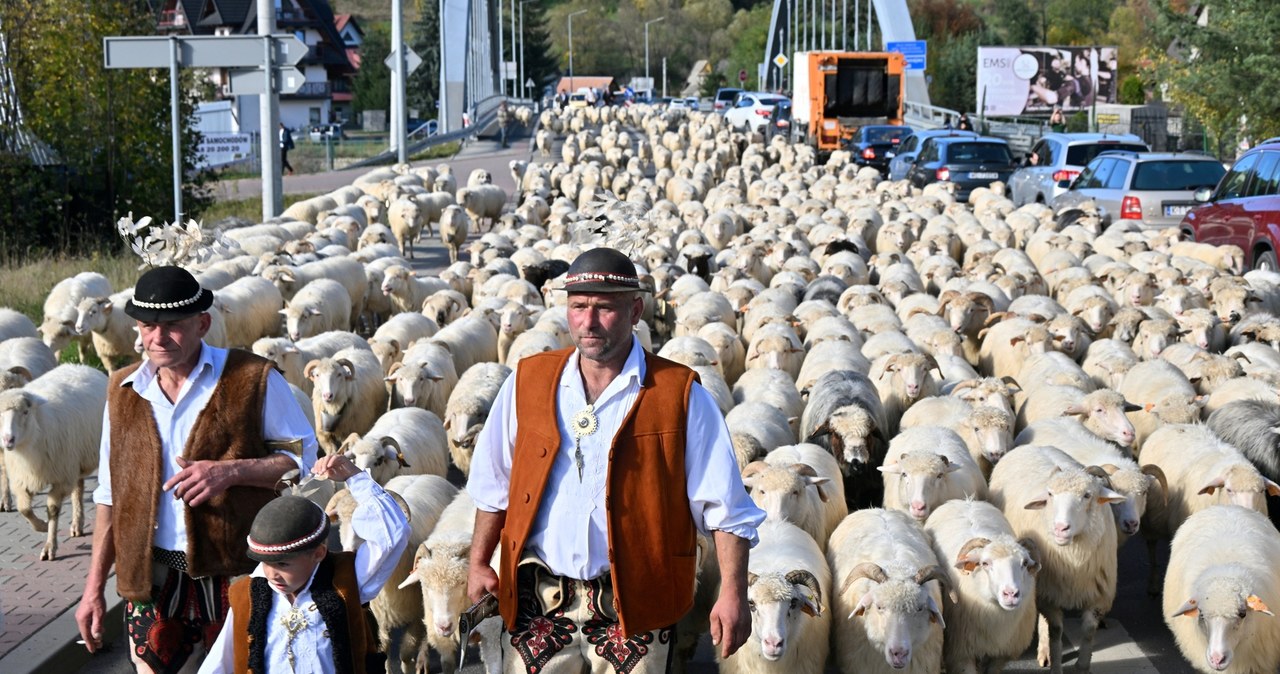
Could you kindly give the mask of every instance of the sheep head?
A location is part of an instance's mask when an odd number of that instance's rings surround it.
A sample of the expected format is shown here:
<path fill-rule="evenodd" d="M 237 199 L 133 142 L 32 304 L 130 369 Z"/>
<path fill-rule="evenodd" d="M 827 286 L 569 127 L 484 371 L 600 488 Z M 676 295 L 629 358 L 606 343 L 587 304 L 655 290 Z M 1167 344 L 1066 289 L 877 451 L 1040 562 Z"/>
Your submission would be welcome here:
<path fill-rule="evenodd" d="M 883 644 L 885 661 L 895 669 L 903 669 L 910 665 L 913 648 L 925 642 L 936 629 L 941 630 L 945 625 L 940 606 L 927 585 L 932 580 L 943 582 L 941 572 L 935 565 L 916 570 L 897 563 L 887 571 L 875 563 L 861 563 L 851 571 L 842 585 L 841 594 L 852 588 L 860 597 L 848 618 L 863 617 L 868 634 L 873 643 Z"/>
<path fill-rule="evenodd" d="M 1257 633 L 1242 628 L 1244 622 L 1257 620 L 1256 614 L 1261 613 L 1274 620 L 1274 615 L 1261 598 L 1255 594 L 1251 581 L 1247 578 L 1233 574 L 1211 576 L 1203 575 L 1195 581 L 1185 602 L 1170 614 L 1170 619 L 1193 618 L 1196 626 L 1207 645 L 1205 654 L 1206 664 L 1215 671 L 1222 671 L 1231 667 L 1234 654 L 1242 639 L 1248 635 L 1256 637 Z"/>
<path fill-rule="evenodd" d="M 773 572 L 761 574 L 749 573 L 748 578 L 748 598 L 752 611 L 752 632 L 761 645 L 761 656 L 768 661 L 775 661 L 786 655 L 786 648 L 791 642 L 790 637 L 800 629 L 796 622 L 801 619 L 799 615 L 816 616 L 822 613 L 821 594 L 817 579 L 810 572 L 803 570 L 793 570 L 787 573 Z"/>

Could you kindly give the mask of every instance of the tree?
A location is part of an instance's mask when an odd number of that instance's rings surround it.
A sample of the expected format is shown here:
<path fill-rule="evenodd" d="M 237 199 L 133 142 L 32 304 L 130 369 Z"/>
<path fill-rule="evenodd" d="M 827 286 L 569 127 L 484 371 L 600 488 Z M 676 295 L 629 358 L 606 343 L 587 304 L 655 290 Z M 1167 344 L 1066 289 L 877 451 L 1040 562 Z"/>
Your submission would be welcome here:
<path fill-rule="evenodd" d="M 529 2 L 523 6 L 524 18 L 524 56 L 525 78 L 534 80 L 535 88 L 530 94 L 537 96 L 541 87 L 553 83 L 559 69 L 556 57 L 552 54 L 551 41 L 545 7 L 539 2 Z"/>
<path fill-rule="evenodd" d="M 1013 46 L 1032 45 L 1037 43 L 1040 34 L 1039 17 L 1027 2 L 1027 0 L 992 0 L 984 14 L 987 18 L 986 25 L 994 44 Z"/>
<path fill-rule="evenodd" d="M 1047 6 L 1048 30 L 1047 43 L 1053 45 L 1080 45 L 1097 44 L 1106 37 L 1109 20 L 1116 4 L 1116 0 L 1050 0 Z"/>
<path fill-rule="evenodd" d="M 406 81 L 406 100 L 409 107 L 418 109 L 420 117 L 425 119 L 438 116 L 437 104 L 439 96 L 440 44 L 439 5 L 438 0 L 425 0 L 419 3 L 419 18 L 412 24 L 409 44 L 422 60 L 421 65 L 409 75 Z M 381 64 L 370 64 L 379 68 Z"/>
<path fill-rule="evenodd" d="M 5 228 L 0 244 L 5 253 L 15 253 L 15 245 L 32 254 L 69 250 L 76 252 L 118 245 L 114 222 L 128 211 L 166 221 L 173 211 L 170 88 L 167 73 L 161 70 L 107 70 L 102 67 L 101 41 L 105 36 L 154 33 L 155 17 L 144 0 L 8 0 L 0 5 L 0 25 L 7 39 L 9 63 L 27 129 L 52 147 L 63 161 L 60 167 L 30 167 L 41 175 L 24 175 L 22 170 L 0 172 L 0 189 L 7 212 L 0 212 Z M 193 127 L 197 72 L 183 71 L 180 119 L 184 214 L 195 217 L 211 202 L 206 186 L 211 176 L 194 168 L 199 138 Z"/>
<path fill-rule="evenodd" d="M 1280 55 L 1274 47 L 1274 36 L 1280 33 L 1280 6 L 1272 0 L 1220 0 L 1208 6 L 1207 26 L 1197 26 L 1197 16 L 1185 10 L 1174 0 L 1158 0 L 1157 36 L 1166 43 L 1176 45 L 1172 55 L 1163 51 L 1154 55 L 1147 79 L 1161 84 L 1170 100 L 1185 107 L 1189 113 L 1203 124 L 1221 156 L 1240 134 L 1256 140 L 1280 134 L 1280 107 L 1274 93 L 1280 86 Z"/>
<path fill-rule="evenodd" d="M 391 73 L 384 63 L 390 52 L 390 26 L 385 24 L 375 24 L 370 26 L 361 48 L 361 67 L 352 84 L 352 102 L 353 112 L 358 115 L 365 110 L 388 110 L 390 105 L 391 85 Z"/>

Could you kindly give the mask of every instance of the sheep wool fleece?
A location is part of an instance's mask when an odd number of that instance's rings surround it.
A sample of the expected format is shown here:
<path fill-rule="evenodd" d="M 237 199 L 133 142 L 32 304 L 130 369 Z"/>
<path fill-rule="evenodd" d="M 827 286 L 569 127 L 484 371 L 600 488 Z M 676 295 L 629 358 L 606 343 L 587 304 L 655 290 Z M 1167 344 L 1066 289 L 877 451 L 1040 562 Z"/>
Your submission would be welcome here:
<path fill-rule="evenodd" d="M 685 448 L 689 393 L 698 376 L 691 369 L 646 352 L 646 372 L 638 398 L 613 440 L 606 481 L 609 554 L 618 624 L 626 638 L 673 625 L 692 607 L 696 568 L 696 527 L 692 517 L 686 489 Z M 564 368 L 576 350 L 567 349 L 530 356 L 521 361 L 516 380 L 516 412 L 519 423 L 513 451 L 509 503 L 501 539 L 499 609 L 508 629 L 515 629 L 518 605 L 517 569 L 561 443 L 556 411 L 557 389 Z"/>
<path fill-rule="evenodd" d="M 111 421 L 110 462 L 115 515 L 113 519 L 118 594 L 132 601 L 151 601 L 152 581 L 151 549 L 161 487 L 163 451 L 159 431 L 149 403 L 121 382 L 141 365 L 136 364 L 115 372 L 108 387 L 108 405 Z M 262 412 L 272 362 L 246 351 L 230 349 L 225 368 L 205 408 L 200 412 L 182 455 L 191 461 L 263 458 L 271 454 L 264 442 Z M 188 574 L 192 577 L 243 575 L 252 571 L 256 563 L 247 556 L 247 535 L 257 511 L 276 496 L 272 489 L 236 486 L 200 506 L 184 509 L 188 531 L 201 534 L 188 536 L 187 551 Z"/>

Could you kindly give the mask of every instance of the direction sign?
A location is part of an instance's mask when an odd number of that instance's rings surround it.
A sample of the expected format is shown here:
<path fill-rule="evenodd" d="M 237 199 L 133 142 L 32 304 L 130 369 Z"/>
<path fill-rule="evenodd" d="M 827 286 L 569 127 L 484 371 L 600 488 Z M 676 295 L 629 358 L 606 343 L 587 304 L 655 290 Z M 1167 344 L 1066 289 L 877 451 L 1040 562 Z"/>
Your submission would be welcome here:
<path fill-rule="evenodd" d="M 406 75 L 414 72 L 422 63 L 421 57 L 407 45 L 404 45 L 405 50 L 406 70 Z M 387 67 L 394 70 L 395 64 L 395 54 L 393 53 L 388 55 L 384 62 Z"/>
<path fill-rule="evenodd" d="M 784 54 L 779 53 L 778 55 L 774 57 L 773 62 L 777 67 L 781 68 L 786 66 L 789 61 Z"/>
<path fill-rule="evenodd" d="M 223 68 L 245 68 L 262 67 L 264 63 L 263 36 L 178 36 L 104 37 L 104 67 L 109 68 L 161 68 L 170 66 L 171 42 L 175 40 L 179 43 L 179 66 L 184 67 Z M 295 66 L 307 55 L 309 47 L 294 35 L 281 34 L 272 36 L 275 48 L 272 59 L 275 65 Z"/>
<path fill-rule="evenodd" d="M 229 71 L 228 93 L 235 95 L 260 95 L 264 93 L 264 78 L 262 69 L 233 69 Z M 292 94 L 297 92 L 305 82 L 305 75 L 295 67 L 274 68 L 277 93 L 282 94 Z"/>
<path fill-rule="evenodd" d="M 887 42 L 886 47 L 887 51 L 903 53 L 905 59 L 906 70 L 925 70 L 927 61 L 927 41 L 921 40 L 911 41 Z"/>
<path fill-rule="evenodd" d="M 738 75 L 739 81 L 745 83 L 747 80 L 748 75 L 746 69 L 741 69 Z"/>
<path fill-rule="evenodd" d="M 525 88 L 533 88 L 535 85 L 534 81 L 530 78 L 527 78 L 524 84 Z"/>

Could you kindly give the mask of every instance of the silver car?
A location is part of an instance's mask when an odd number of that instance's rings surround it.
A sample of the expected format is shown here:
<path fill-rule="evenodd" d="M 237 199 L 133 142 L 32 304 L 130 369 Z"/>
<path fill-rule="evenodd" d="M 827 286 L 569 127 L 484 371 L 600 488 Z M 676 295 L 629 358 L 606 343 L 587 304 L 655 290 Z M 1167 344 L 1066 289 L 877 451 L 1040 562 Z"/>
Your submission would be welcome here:
<path fill-rule="evenodd" d="M 1074 179 L 1094 157 L 1104 151 L 1117 150 L 1144 152 L 1149 149 L 1138 136 L 1130 134 L 1060 133 L 1050 133 L 1043 136 L 1033 146 L 1024 166 L 1015 172 L 1009 180 L 1010 195 L 1016 206 L 1035 202 L 1047 204 L 1066 190 L 1060 184 Z"/>
<path fill-rule="evenodd" d="M 1193 195 L 1197 189 L 1216 186 L 1226 171 L 1221 163 L 1209 156 L 1183 153 L 1144 153 L 1117 151 L 1102 153 L 1091 161 L 1063 194 L 1052 201 L 1051 205 L 1058 213 L 1092 199 L 1096 203 L 1103 222 L 1109 224 L 1121 220 L 1140 222 L 1144 227 L 1159 228 L 1178 225 L 1189 210 L 1198 204 Z"/>

